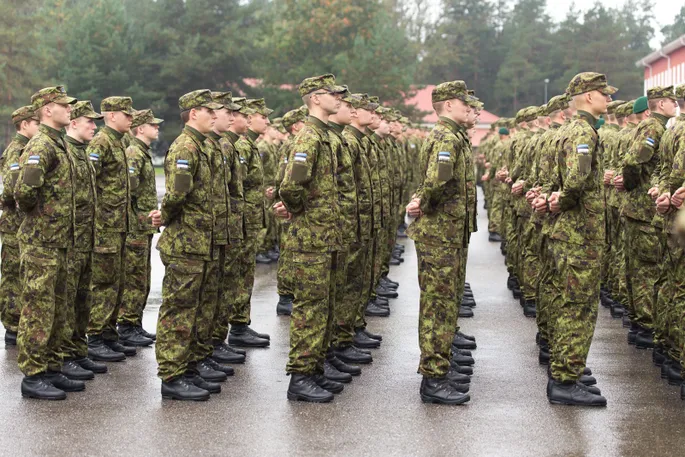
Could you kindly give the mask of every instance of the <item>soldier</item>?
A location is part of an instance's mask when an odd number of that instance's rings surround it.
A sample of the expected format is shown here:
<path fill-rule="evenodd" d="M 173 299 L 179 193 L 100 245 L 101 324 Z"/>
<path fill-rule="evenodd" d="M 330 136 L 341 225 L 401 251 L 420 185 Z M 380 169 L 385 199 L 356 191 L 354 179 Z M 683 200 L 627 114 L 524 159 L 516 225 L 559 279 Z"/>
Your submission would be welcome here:
<path fill-rule="evenodd" d="M 17 233 L 23 217 L 16 208 L 14 197 L 14 189 L 20 169 L 19 162 L 23 150 L 29 140 L 38 133 L 40 123 L 32 105 L 28 105 L 18 109 L 12 113 L 12 122 L 17 133 L 0 158 L 0 171 L 4 185 L 2 193 L 2 213 L 0 217 L 0 234 L 2 242 L 0 278 L 0 319 L 5 330 L 4 342 L 6 346 L 15 346 L 17 342 L 17 334 L 21 312 L 20 296 L 22 292 L 20 269 L 20 253 Z"/>
<path fill-rule="evenodd" d="M 231 92 L 226 92 L 221 95 L 221 103 L 233 112 L 233 118 L 228 127 L 227 131 L 221 133 L 221 138 L 219 142 L 224 157 L 230 170 L 225 171 L 231 175 L 228 181 L 228 197 L 230 201 L 230 213 L 228 219 L 228 229 L 229 243 L 225 248 L 221 285 L 222 295 L 219 300 L 215 317 L 212 336 L 214 347 L 212 359 L 219 363 L 245 363 L 246 355 L 244 350 L 231 347 L 226 341 L 229 331 L 229 318 L 233 305 L 242 292 L 244 285 L 242 278 L 246 275 L 244 270 L 249 266 L 237 261 L 241 255 L 245 229 L 244 210 L 244 198 L 243 181 L 245 177 L 245 159 L 238 154 L 235 147 L 240 135 L 244 134 L 248 127 L 248 115 L 254 114 L 253 110 L 247 107 L 245 103 L 246 99 L 241 97 L 233 98 Z"/>
<path fill-rule="evenodd" d="M 119 333 L 122 344 L 129 346 L 149 346 L 157 336 L 144 330 L 142 324 L 143 313 L 150 290 L 151 272 L 151 257 L 152 237 L 159 231 L 152 224 L 148 216 L 151 211 L 158 209 L 157 191 L 151 153 L 150 144 L 158 139 L 160 124 L 164 121 L 155 117 L 151 109 L 134 112 L 131 127 L 133 134 L 130 144 L 126 150 L 130 179 L 131 206 L 133 218 L 130 222 L 130 230 L 127 234 L 124 253 L 125 267 L 122 300 L 118 318 Z"/>
<path fill-rule="evenodd" d="M 286 370 L 291 376 L 287 395 L 288 399 L 312 402 L 331 402 L 334 394 L 343 391 L 343 385 L 324 377 L 324 364 L 332 336 L 336 280 L 337 252 L 341 249 L 339 199 L 335 178 L 337 159 L 331 148 L 327 124 L 329 116 L 339 110 L 344 87 L 337 86 L 333 75 L 327 74 L 304 79 L 297 89 L 310 114 L 305 126 L 294 139 L 284 178 L 279 192 L 282 202 L 275 207 L 276 215 L 290 220 L 282 249 L 290 251 L 290 261 L 298 279 L 292 284 L 294 297 L 290 329 L 290 351 Z"/>
<path fill-rule="evenodd" d="M 254 286 L 255 260 L 265 227 L 263 176 L 263 169 L 260 154 L 255 141 L 260 135 L 265 133 L 269 123 L 268 117 L 273 111 L 266 107 L 264 99 L 252 99 L 245 102 L 247 106 L 252 110 L 253 114 L 248 115 L 248 125 L 247 132 L 235 144 L 236 151 L 244 161 L 246 168 L 243 183 L 243 187 L 245 199 L 245 237 L 241 245 L 242 251 L 238 260 L 241 264 L 242 284 L 239 294 L 233 304 L 229 320 L 231 327 L 228 339 L 229 344 L 236 346 L 253 347 L 267 347 L 270 343 L 270 335 L 263 333 L 258 333 L 250 327 L 251 319 L 250 315 L 252 291 Z"/>
<path fill-rule="evenodd" d="M 14 198 L 19 208 L 25 215 L 16 235 L 20 244 L 22 276 L 21 315 L 18 332 L 18 365 L 24 376 L 21 385 L 22 396 L 39 399 L 64 400 L 67 392 L 82 391 L 86 387 L 82 381 L 71 380 L 62 374 L 61 333 L 66 321 L 68 305 L 66 301 L 67 277 L 67 252 L 74 244 L 74 173 L 61 130 L 70 123 L 71 105 L 77 100 L 68 96 L 62 86 L 43 88 L 33 95 L 31 101 L 40 123 L 39 131 L 26 145 L 19 161 L 20 171 L 16 181 Z"/>
<path fill-rule="evenodd" d="M 278 254 L 276 250 L 276 225 L 273 214 L 270 210 L 273 200 L 273 190 L 278 169 L 278 151 L 281 139 L 281 134 L 274 125 L 269 125 L 264 135 L 262 140 L 257 143 L 258 148 L 262 162 L 264 177 L 265 198 L 264 196 L 266 230 L 264 230 L 264 235 L 258 247 L 259 251 L 256 258 L 257 263 L 267 264 L 278 260 Z"/>
<path fill-rule="evenodd" d="M 162 380 L 161 394 L 163 398 L 183 400 L 208 400 L 211 393 L 218 393 L 222 390 L 219 384 L 207 382 L 198 375 L 196 355 L 198 342 L 196 328 L 198 317 L 202 315 L 202 295 L 206 280 L 207 262 L 212 260 L 212 241 L 214 226 L 214 217 L 212 207 L 212 170 L 204 142 L 208 133 L 212 130 L 216 117 L 215 111 L 223 106 L 213 102 L 210 90 L 196 90 L 180 97 L 179 102 L 184 129 L 172 144 L 165 158 L 166 190 L 160 210 L 154 210 L 149 214 L 154 226 L 166 225 L 157 245 L 162 261 L 166 268 L 162 288 L 163 301 L 159 312 L 157 328 L 156 356 L 158 364 L 158 375 Z"/>
<path fill-rule="evenodd" d="M 589 391 L 579 380 L 584 370 L 596 323 L 602 248 L 604 240 L 604 223 L 601 166 L 602 151 L 595 125 L 599 116 L 606 113 L 607 106 L 617 89 L 607 84 L 605 74 L 587 72 L 576 75 L 570 82 L 566 92 L 574 101 L 578 113 L 560 139 L 557 149 L 557 166 L 560 182 L 558 191 L 552 193 L 548 200 L 551 212 L 560 213 L 550 237 L 557 255 L 556 270 L 560 273 L 552 279 L 554 289 L 561 291 L 560 304 L 555 310 L 556 319 L 551 350 L 551 375 L 547 389 L 548 398 L 551 403 L 587 406 L 606 406 L 606 399 L 600 395 Z"/>
<path fill-rule="evenodd" d="M 133 356 L 137 353 L 135 347 L 125 347 L 117 341 L 119 337 L 116 326 L 123 291 L 124 261 L 126 234 L 130 225 L 130 206 L 129 171 L 124 147 L 121 141 L 125 133 L 130 130 L 133 115 L 132 100 L 128 97 L 107 97 L 101 103 L 101 111 L 104 116 L 105 127 L 98 132 L 88 146 L 89 157 L 95 169 L 96 177 L 97 200 L 95 226 L 95 242 L 92 263 L 91 294 L 91 312 L 88 330 L 88 347 L 89 357 L 96 361 L 113 361 L 122 360 L 121 353 L 127 356 Z"/>
<path fill-rule="evenodd" d="M 465 155 L 471 153 L 464 127 L 468 123 L 472 108 L 467 103 L 468 96 L 464 81 L 453 81 L 439 84 L 433 89 L 432 96 L 433 107 L 440 118 L 423 147 L 423 154 L 427 161 L 428 167 L 423 183 L 406 209 L 409 216 L 417 219 L 406 232 L 415 240 L 418 261 L 420 290 L 419 341 L 421 356 L 418 370 L 423 376 L 420 391 L 421 401 L 448 404 L 461 404 L 470 401 L 468 377 L 450 370 L 451 349 L 458 317 L 459 291 L 463 284 L 461 261 L 466 257 L 462 250 L 467 248 L 470 231 L 469 189 L 465 179 L 467 159 Z"/>
<path fill-rule="evenodd" d="M 74 183 L 74 244 L 67 254 L 67 287 L 66 291 L 67 317 L 62 332 L 61 350 L 64 358 L 62 373 L 71 379 L 85 380 L 94 378 L 94 373 L 107 373 L 107 366 L 88 359 L 87 330 L 90 313 L 90 285 L 92 274 L 92 254 L 94 243 L 95 205 L 96 207 L 95 172 L 86 150 L 89 142 L 93 139 L 96 129 L 95 120 L 101 120 L 103 116 L 95 112 L 90 101 L 79 101 L 73 106 L 65 139 L 69 156 L 72 162 Z"/>

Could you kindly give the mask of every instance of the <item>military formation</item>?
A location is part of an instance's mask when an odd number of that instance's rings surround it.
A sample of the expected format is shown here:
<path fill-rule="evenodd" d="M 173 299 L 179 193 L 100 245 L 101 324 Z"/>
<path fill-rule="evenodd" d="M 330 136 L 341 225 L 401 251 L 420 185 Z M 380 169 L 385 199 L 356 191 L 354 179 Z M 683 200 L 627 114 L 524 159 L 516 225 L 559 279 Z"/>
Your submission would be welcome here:
<path fill-rule="evenodd" d="M 650 88 L 646 96 L 630 101 L 610 99 L 616 91 L 601 73 L 582 73 L 573 78 L 564 94 L 552 98 L 544 105 L 520 109 L 513 119 L 499 119 L 479 148 L 478 167 L 488 209 L 490 242 L 500 242 L 509 276 L 506 285 L 520 302 L 524 316 L 536 319 L 540 364 L 548 367 L 547 395 L 551 403 L 588 406 L 607 405 L 586 363 L 600 303 L 628 329 L 628 342 L 640 349 L 652 349 L 653 361 L 669 384 L 681 387 L 681 397 L 685 399 L 682 369 L 685 339 L 683 315 L 683 211 L 679 212 L 685 195 L 685 136 L 685 86 Z"/>
<path fill-rule="evenodd" d="M 471 140 L 483 105 L 464 81 L 448 81 L 434 87 L 431 100 L 439 121 L 430 131 L 414 127 L 399 111 L 384 106 L 377 97 L 353 92 L 329 74 L 304 79 L 297 88 L 303 104 L 274 120 L 265 100 L 235 97 L 228 91 L 194 90 L 177 100 L 183 128 L 164 158 L 165 192 L 159 203 L 151 150 L 162 123 L 150 109 L 134 110 L 131 97 L 106 97 L 97 113 L 90 101 L 70 98 L 62 86 L 43 88 L 11 116 L 18 133 L 2 156 L 2 247 L 0 309 L 6 345 L 17 345 L 23 397 L 58 400 L 87 387 L 85 382 L 108 370 L 107 362 L 119 362 L 154 344 L 163 399 L 201 401 L 221 392 L 221 385 L 248 356 L 244 348 L 269 347 L 270 335 L 252 329 L 251 306 L 256 264 L 278 262 L 276 314 L 290 317 L 288 400 L 328 403 L 374 359 L 370 350 L 380 348 L 383 337 L 368 330 L 367 317 L 389 317 L 399 284 L 388 277 L 390 266 L 402 264 L 404 248 L 396 238 L 409 236 L 415 241 L 419 288 L 420 400 L 456 406 L 468 402 L 476 341 L 459 329 L 458 319 L 473 317 L 476 302 L 465 277 L 471 234 L 477 231 L 477 185 L 483 186 L 490 242 L 500 242 L 509 276 L 507 284 L 528 318 L 536 318 L 540 363 L 548 367 L 547 397 L 552 404 L 606 406 L 587 362 L 600 302 L 629 327 L 628 342 L 640 348 L 653 348 L 654 360 L 670 383 L 681 386 L 685 338 L 682 306 L 684 217 L 678 210 L 685 199 L 685 116 L 668 123 L 685 104 L 685 86 L 651 88 L 646 96 L 629 102 L 611 100 L 616 91 L 600 73 L 580 73 L 571 80 L 566 91 L 542 106 L 522 108 L 513 119 L 499 118 L 474 154 Z M 152 238 L 161 231 L 156 245 L 165 268 L 156 335 L 143 329 L 142 317 L 150 290 Z"/>

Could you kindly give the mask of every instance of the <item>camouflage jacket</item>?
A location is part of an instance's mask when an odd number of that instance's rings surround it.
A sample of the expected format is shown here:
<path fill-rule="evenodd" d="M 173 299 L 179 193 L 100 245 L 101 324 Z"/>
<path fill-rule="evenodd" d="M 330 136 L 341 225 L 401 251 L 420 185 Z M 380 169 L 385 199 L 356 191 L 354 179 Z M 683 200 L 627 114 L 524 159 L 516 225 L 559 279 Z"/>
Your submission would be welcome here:
<path fill-rule="evenodd" d="M 467 195 L 468 215 L 468 223 L 469 231 L 472 233 L 477 231 L 477 198 L 476 181 L 475 168 L 471 143 L 466 130 L 460 128 L 458 135 L 463 143 L 467 148 L 464 158 L 465 163 Z"/>
<path fill-rule="evenodd" d="M 95 251 L 106 253 L 116 248 L 111 233 L 126 233 L 129 229 L 130 194 L 129 183 L 129 171 L 124 147 L 122 143 L 123 135 L 105 125 L 95 136 L 88 146 L 87 151 L 90 159 L 95 168 L 97 197 L 95 232 Z"/>
<path fill-rule="evenodd" d="M 342 225 L 342 243 L 347 246 L 358 241 L 358 219 L 357 196 L 356 186 L 351 155 L 347 141 L 343 136 L 343 126 L 329 122 L 329 133 L 331 148 L 337 159 L 336 180 L 339 198 L 339 206 Z"/>
<path fill-rule="evenodd" d="M 569 120 L 556 129 L 555 134 L 549 140 L 541 152 L 540 156 L 538 176 L 538 184 L 541 188 L 541 193 L 549 197 L 551 193 L 560 190 L 559 172 L 557 164 L 559 154 L 563 153 L 560 149 L 561 142 L 571 127 L 571 121 Z M 542 234 L 549 236 L 552 232 L 559 214 L 546 213 L 540 218 L 542 221 Z"/>
<path fill-rule="evenodd" d="M 74 218 L 74 172 L 66 147 L 62 133 L 41 123 L 38 133 L 27 144 L 20 159 L 20 170 L 15 187 L 14 198 L 20 209 L 25 215 L 17 234 L 18 241 L 25 244 L 56 248 L 73 248 L 74 236 L 73 228 Z"/>
<path fill-rule="evenodd" d="M 362 151 L 366 156 L 369 167 L 372 189 L 373 223 L 373 231 L 380 230 L 383 226 L 383 214 L 382 203 L 383 205 L 382 195 L 383 195 L 379 168 L 380 164 L 378 157 L 377 145 L 371 139 L 372 132 L 367 132 L 361 141 L 362 147 Z"/>
<path fill-rule="evenodd" d="M 230 203 L 230 196 L 228 192 L 228 183 L 231 179 L 230 174 L 230 168 L 220 146 L 220 136 L 214 132 L 210 132 L 206 137 L 204 144 L 204 149 L 207 153 L 209 160 L 212 173 L 212 207 L 214 218 L 213 243 L 216 245 L 226 245 L 229 241 L 229 225 Z"/>
<path fill-rule="evenodd" d="M 625 127 L 620 131 L 615 152 L 613 157 L 614 163 L 614 169 L 619 176 L 622 172 L 627 151 L 631 143 L 631 140 L 637 127 L 637 124 L 631 123 L 627 123 Z M 628 192 L 616 192 L 615 195 L 616 199 L 615 200 L 619 212 L 621 212 L 628 198 Z"/>
<path fill-rule="evenodd" d="M 469 146 L 464 141 L 463 128 L 445 117 L 441 117 L 429 135 L 424 147 L 428 158 L 428 169 L 422 186 L 417 195 L 421 202 L 420 206 L 424 214 L 411 224 L 407 232 L 415 241 L 435 245 L 446 245 L 456 247 L 464 247 L 468 246 L 469 228 L 469 201 L 467 181 L 467 156 L 471 152 Z"/>
<path fill-rule="evenodd" d="M 81 252 L 92 252 L 94 244 L 94 231 L 96 204 L 95 175 L 94 167 L 87 154 L 87 143 L 82 143 L 67 135 L 65 138 L 68 154 L 71 159 L 75 186 L 73 191 L 74 199 L 74 250 Z"/>
<path fill-rule="evenodd" d="M 364 150 L 363 142 L 364 134 L 353 126 L 347 126 L 343 132 L 343 137 L 346 139 L 352 165 L 356 191 L 358 219 L 357 235 L 360 241 L 366 242 L 371 239 L 373 230 L 373 216 L 374 212 L 373 203 L 373 192 L 370 171 L 367 156 Z"/>
<path fill-rule="evenodd" d="M 17 210 L 14 198 L 14 190 L 20 170 L 19 164 L 19 160 L 26 145 L 29 141 L 29 139 L 17 133 L 0 158 L 0 173 L 3 182 L 2 201 L 2 213 L 0 216 L 0 233 L 7 234 L 16 235 L 20 225 L 23 219 L 23 215 Z M 6 237 L 3 242 L 12 244 L 12 241 Z"/>
<path fill-rule="evenodd" d="M 158 229 L 153 226 L 151 220 L 148 216 L 150 211 L 158 209 L 158 204 L 155 172 L 150 151 L 150 147 L 142 141 L 133 136 L 126 151 L 130 177 L 129 183 L 130 185 L 132 211 L 135 217 L 130 224 L 131 232 L 137 234 L 144 234 L 151 235 L 157 233 Z"/>
<path fill-rule="evenodd" d="M 268 142 L 264 140 L 257 143 L 257 145 L 262 163 L 264 180 L 263 182 L 264 188 L 273 187 L 278 173 L 278 144 Z"/>
<path fill-rule="evenodd" d="M 293 216 L 290 223 L 286 225 L 285 249 L 295 252 L 330 252 L 339 250 L 342 246 L 341 231 L 341 220 L 339 208 L 339 197 L 336 182 L 337 159 L 331 148 L 328 125 L 311 115 L 294 139 L 284 178 L 279 191 L 282 202 Z"/>
<path fill-rule="evenodd" d="M 378 134 L 374 133 L 370 136 L 370 140 L 374 143 L 374 149 L 376 153 L 378 166 L 378 171 L 381 188 L 381 221 L 383 227 L 386 227 L 390 222 L 390 215 L 392 199 L 391 193 L 392 189 L 390 179 L 390 175 L 388 167 L 388 147 L 386 142 Z"/>
<path fill-rule="evenodd" d="M 530 166 L 530 170 L 526 178 L 527 185 L 526 190 L 536 187 L 541 186 L 541 175 L 542 171 L 541 162 L 543 159 L 544 152 L 550 148 L 550 144 L 554 142 L 561 124 L 553 122 L 548 129 L 544 131 L 540 137 L 534 150 Z M 545 214 L 536 213 L 532 211 L 531 221 L 539 225 L 544 223 L 546 216 Z"/>
<path fill-rule="evenodd" d="M 559 174 L 560 192 L 559 202 L 561 211 L 551 234 L 551 238 L 578 245 L 595 245 L 603 243 L 605 238 L 604 213 L 602 189 L 601 162 L 602 153 L 598 133 L 595 129 L 596 119 L 588 113 L 579 111 L 560 138 L 557 160 L 557 170 Z"/>
<path fill-rule="evenodd" d="M 599 132 L 600 134 L 600 140 L 602 143 L 604 156 L 602 159 L 603 172 L 612 170 L 616 173 L 617 171 L 615 167 L 616 161 L 616 156 L 618 153 L 618 145 L 620 137 L 620 127 L 614 124 L 610 124 L 602 127 Z M 605 192 L 606 204 L 611 207 L 618 207 L 617 192 L 613 185 L 609 184 L 604 186 Z"/>
<path fill-rule="evenodd" d="M 653 200 L 647 193 L 653 184 L 652 178 L 659 165 L 661 139 L 666 129 L 667 118 L 657 113 L 652 113 L 650 117 L 642 121 L 638 126 L 631 140 L 631 144 L 626 153 L 622 172 L 624 181 L 624 186 L 628 194 L 623 210 L 623 214 L 632 219 L 645 222 L 651 222 L 655 214 L 655 206 Z"/>
<path fill-rule="evenodd" d="M 264 195 L 263 188 L 264 180 L 262 164 L 260 154 L 255 142 L 259 135 L 249 129 L 248 132 L 235 143 L 235 148 L 241 160 L 245 165 L 245 171 L 243 183 L 243 189 L 245 201 L 244 215 L 246 234 L 249 237 L 256 237 L 265 226 L 264 203 Z"/>
<path fill-rule="evenodd" d="M 212 206 L 212 173 L 209 154 L 204 149 L 205 136 L 189 126 L 185 126 L 182 132 L 172 144 L 165 158 L 165 194 L 162 201 L 161 209 L 163 222 L 166 226 L 159 239 L 157 249 L 162 253 L 169 256 L 190 258 L 208 261 L 212 259 L 212 248 L 214 221 Z"/>
<path fill-rule="evenodd" d="M 672 128 L 662 138 L 662 142 L 663 152 L 662 161 L 665 159 L 668 163 L 667 171 L 663 172 L 659 181 L 660 193 L 669 192 L 672 194 L 680 187 L 685 187 L 685 114 L 681 114 L 676 121 Z M 663 226 L 666 232 L 671 234 L 675 233 L 675 219 L 677 211 L 673 206 L 663 218 Z"/>
<path fill-rule="evenodd" d="M 276 179 L 274 183 L 274 203 L 280 201 L 279 193 L 281 184 L 285 175 L 286 167 L 288 163 L 292 141 L 294 137 L 291 135 L 282 143 L 279 149 L 278 154 L 278 162 L 279 164 Z"/>
<path fill-rule="evenodd" d="M 245 206 L 243 182 L 246 171 L 243 163 L 235 148 L 235 144 L 239 138 L 237 134 L 229 131 L 223 134 L 220 140 L 220 146 L 228 167 L 227 173 L 230 177 L 228 184 L 228 194 L 230 201 L 230 209 L 228 230 L 231 244 L 236 244 L 244 239 L 245 231 L 244 212 Z"/>

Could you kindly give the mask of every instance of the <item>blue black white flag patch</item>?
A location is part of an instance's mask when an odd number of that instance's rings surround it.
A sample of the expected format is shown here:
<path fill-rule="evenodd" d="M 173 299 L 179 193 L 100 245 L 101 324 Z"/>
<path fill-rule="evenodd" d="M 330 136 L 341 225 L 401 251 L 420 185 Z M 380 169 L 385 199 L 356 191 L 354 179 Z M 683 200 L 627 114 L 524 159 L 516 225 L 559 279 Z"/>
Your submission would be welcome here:
<path fill-rule="evenodd" d="M 655 140 L 651 138 L 647 138 L 645 141 L 648 146 L 653 147 L 655 146 Z"/>
<path fill-rule="evenodd" d="M 451 156 L 450 152 L 442 151 L 438 153 L 438 159 L 441 161 L 449 161 L 451 157 Z"/>
<path fill-rule="evenodd" d="M 27 163 L 30 165 L 38 165 L 40 161 L 40 156 L 34 155 L 33 155 L 29 157 Z"/>
<path fill-rule="evenodd" d="M 186 160 L 178 159 L 176 163 L 177 167 L 177 169 L 187 169 L 189 168 L 189 164 L 188 160 Z"/>
<path fill-rule="evenodd" d="M 10 171 L 18 171 L 20 169 L 20 165 L 18 163 L 14 163 L 10 165 Z"/>
<path fill-rule="evenodd" d="M 295 153 L 294 160 L 300 162 L 306 162 L 307 160 L 307 153 L 301 152 L 297 152 L 299 153 Z"/>
<path fill-rule="evenodd" d="M 99 161 L 99 154 L 95 153 L 90 153 L 89 156 L 89 160 L 95 162 Z"/>
<path fill-rule="evenodd" d="M 585 144 L 581 144 L 577 145 L 577 153 L 580 154 L 588 154 L 589 152 L 589 145 Z"/>

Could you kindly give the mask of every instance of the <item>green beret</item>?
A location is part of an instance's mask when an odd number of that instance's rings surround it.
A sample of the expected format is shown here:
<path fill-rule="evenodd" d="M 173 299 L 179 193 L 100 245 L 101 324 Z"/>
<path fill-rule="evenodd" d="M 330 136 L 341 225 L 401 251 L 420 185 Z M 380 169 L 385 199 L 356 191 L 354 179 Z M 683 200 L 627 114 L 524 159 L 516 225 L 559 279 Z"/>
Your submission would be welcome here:
<path fill-rule="evenodd" d="M 685 84 L 680 84 L 682 85 L 677 86 L 675 90 L 675 94 L 678 99 L 681 100 L 685 99 Z"/>
<path fill-rule="evenodd" d="M 135 111 L 132 106 L 132 99 L 129 97 L 112 96 L 114 97 L 108 97 L 102 100 L 100 108 L 101 108 L 101 112 L 122 112 L 128 115 L 133 115 Z"/>
<path fill-rule="evenodd" d="M 76 103 L 77 99 L 68 96 L 63 86 L 57 86 L 51 87 L 44 88 L 32 95 L 31 100 L 34 110 L 37 110 L 50 103 L 67 104 L 72 104 Z"/>
<path fill-rule="evenodd" d="M 306 116 L 302 110 L 298 108 L 287 112 L 282 119 L 282 123 L 285 128 L 288 129 L 293 125 L 306 119 Z"/>
<path fill-rule="evenodd" d="M 455 99 L 459 99 L 466 102 L 468 98 L 467 88 L 465 82 L 460 80 L 456 80 L 439 84 L 433 88 L 431 96 L 432 96 L 432 103 Z"/>
<path fill-rule="evenodd" d="M 602 127 L 605 123 L 606 122 L 604 118 L 599 118 L 596 123 L 595 125 L 595 129 L 598 130 Z"/>
<path fill-rule="evenodd" d="M 307 78 L 302 81 L 298 87 L 299 94 L 302 97 L 317 90 L 324 90 L 330 93 L 343 93 L 346 89 L 346 87 L 336 85 L 335 76 L 330 74 L 323 75 Z"/>
<path fill-rule="evenodd" d="M 241 107 L 233 102 L 232 94 L 230 91 L 226 92 L 213 91 L 211 94 L 213 101 L 221 105 L 225 108 L 231 111 L 238 111 Z"/>
<path fill-rule="evenodd" d="M 24 120 L 28 120 L 32 119 L 37 121 L 39 120 L 35 112 L 33 105 L 27 105 L 29 106 L 24 106 L 16 110 L 11 114 L 12 122 L 13 124 L 17 124 Z"/>
<path fill-rule="evenodd" d="M 647 90 L 647 96 L 648 100 L 668 98 L 673 100 L 677 100 L 674 90 L 673 86 L 669 86 L 665 87 L 661 86 L 656 86 Z"/>
<path fill-rule="evenodd" d="M 616 114 L 616 109 L 620 106 L 626 103 L 625 101 L 621 100 L 617 100 L 610 102 L 607 106 L 607 114 L 611 115 Z"/>
<path fill-rule="evenodd" d="M 233 103 L 239 106 L 240 108 L 236 111 L 242 114 L 246 115 L 250 115 L 255 113 L 256 111 L 249 107 L 247 103 L 247 99 L 244 97 L 237 97 L 232 99 Z"/>
<path fill-rule="evenodd" d="M 584 72 L 578 74 L 572 78 L 565 92 L 570 96 L 578 95 L 596 90 L 605 95 L 611 95 L 617 92 L 617 88 L 608 85 L 606 76 L 604 74 L 592 72 Z"/>
<path fill-rule="evenodd" d="M 641 97 L 640 97 L 634 101 L 633 109 L 632 113 L 637 114 L 642 113 L 648 109 L 648 98 L 645 96 Z"/>
<path fill-rule="evenodd" d="M 499 135 L 508 135 L 510 134 L 509 130 L 505 127 L 500 127 L 498 131 Z"/>
<path fill-rule="evenodd" d="M 144 110 L 139 110 L 134 113 L 131 128 L 135 128 L 145 124 L 158 125 L 164 122 L 163 119 L 155 118 L 153 113 L 151 109 Z"/>
<path fill-rule="evenodd" d="M 103 119 L 104 116 L 94 111 L 92 103 L 88 99 L 83 101 L 79 101 L 73 105 L 70 117 L 71 121 L 77 119 L 81 117 L 85 117 L 91 119 L 98 120 Z"/>
<path fill-rule="evenodd" d="M 551 98 L 546 105 L 547 109 L 546 110 L 548 115 L 554 113 L 552 112 L 568 109 L 569 105 L 569 97 L 565 94 L 561 94 L 563 95 L 558 95 Z"/>
<path fill-rule="evenodd" d="M 252 109 L 257 113 L 268 117 L 269 115 L 273 113 L 273 110 L 268 108 L 265 103 L 264 97 L 259 99 L 248 99 L 246 102 L 247 106 Z"/>
<path fill-rule="evenodd" d="M 224 106 L 213 101 L 211 91 L 207 89 L 200 90 L 195 90 L 180 97 L 178 104 L 181 111 L 185 111 L 196 108 L 203 107 L 213 110 L 220 109 Z"/>

